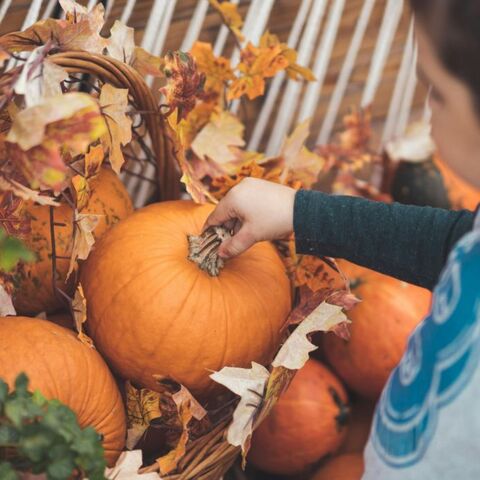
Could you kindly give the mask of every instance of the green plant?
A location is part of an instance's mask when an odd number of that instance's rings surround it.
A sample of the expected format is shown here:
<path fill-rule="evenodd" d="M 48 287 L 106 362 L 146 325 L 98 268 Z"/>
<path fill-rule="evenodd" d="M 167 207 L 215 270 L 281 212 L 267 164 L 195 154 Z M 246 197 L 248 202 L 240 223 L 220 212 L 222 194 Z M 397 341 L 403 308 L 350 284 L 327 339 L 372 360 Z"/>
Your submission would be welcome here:
<path fill-rule="evenodd" d="M 28 391 L 28 377 L 22 373 L 16 378 L 14 391 L 9 391 L 8 385 L 0 378 L 0 479 L 5 480 L 16 480 L 20 478 L 18 472 L 29 472 L 35 474 L 45 474 L 48 480 L 56 480 L 79 479 L 87 477 L 91 480 L 104 479 L 105 461 L 100 435 L 91 427 L 81 429 L 72 410 L 57 400 L 46 400 L 38 390 L 32 393 Z"/>
<path fill-rule="evenodd" d="M 28 262 L 34 261 L 35 255 L 24 245 L 22 241 L 14 237 L 8 236 L 4 230 L 0 227 L 0 270 L 7 272 L 10 272 L 17 264 L 21 260 Z"/>

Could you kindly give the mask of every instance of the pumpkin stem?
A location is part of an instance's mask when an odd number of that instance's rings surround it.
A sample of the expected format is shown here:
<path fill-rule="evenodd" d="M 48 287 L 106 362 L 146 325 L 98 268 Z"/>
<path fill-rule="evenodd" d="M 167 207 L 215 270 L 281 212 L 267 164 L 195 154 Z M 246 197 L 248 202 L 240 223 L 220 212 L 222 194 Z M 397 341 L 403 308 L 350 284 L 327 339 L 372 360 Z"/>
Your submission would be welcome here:
<path fill-rule="evenodd" d="M 230 237 L 229 231 L 225 228 L 221 226 L 214 226 L 209 228 L 199 236 L 192 235 L 188 235 L 189 249 L 188 259 L 197 264 L 199 268 L 205 271 L 211 276 L 215 277 L 219 275 L 220 271 L 224 266 L 224 260 L 218 256 L 218 248 L 224 240 Z"/>

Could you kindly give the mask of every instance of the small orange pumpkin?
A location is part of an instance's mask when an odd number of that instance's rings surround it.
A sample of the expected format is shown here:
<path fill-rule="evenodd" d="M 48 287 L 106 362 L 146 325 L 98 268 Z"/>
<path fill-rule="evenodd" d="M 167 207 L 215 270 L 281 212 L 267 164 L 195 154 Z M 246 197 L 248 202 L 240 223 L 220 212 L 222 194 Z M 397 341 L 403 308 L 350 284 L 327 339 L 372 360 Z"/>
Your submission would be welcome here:
<path fill-rule="evenodd" d="M 50 207 L 30 204 L 27 207 L 27 213 L 31 218 L 31 233 L 24 243 L 36 254 L 38 259 L 35 263 L 25 264 L 17 280 L 18 284 L 13 297 L 14 303 L 17 313 L 22 314 L 34 315 L 42 311 L 49 313 L 64 307 L 61 299 L 56 296 L 52 284 L 52 279 L 50 217 Z M 98 238 L 115 223 L 131 214 L 133 209 L 129 195 L 118 176 L 110 169 L 103 167 L 97 177 L 90 181 L 91 195 L 88 203 L 81 212 L 85 214 L 96 214 L 101 215 L 99 222 L 93 233 L 95 238 Z M 70 206 L 64 203 L 54 209 L 54 221 L 59 224 L 55 228 L 55 235 L 56 253 L 59 257 L 56 267 L 58 275 L 57 285 L 64 290 L 72 292 L 74 288 L 73 282 L 66 286 L 65 281 L 69 266 L 69 259 L 72 248 L 73 222 L 73 212 Z"/>
<path fill-rule="evenodd" d="M 338 265 L 352 282 L 352 290 L 362 301 L 347 314 L 352 321 L 350 328 L 351 338 L 347 341 L 332 334 L 325 334 L 323 341 L 324 352 L 328 361 L 336 372 L 351 389 L 366 397 L 374 399 L 379 396 L 392 370 L 399 362 L 404 352 L 409 335 L 428 312 L 431 296 L 429 291 L 341 260 Z"/>
<path fill-rule="evenodd" d="M 363 454 L 344 454 L 333 458 L 326 462 L 322 468 L 313 476 L 311 480 L 361 480 L 364 470 L 364 465 Z"/>
<path fill-rule="evenodd" d="M 39 389 L 45 397 L 57 399 L 68 406 L 76 413 L 79 424 L 83 427 L 90 426 L 103 435 L 103 444 L 108 465 L 113 465 L 124 447 L 126 431 L 126 419 L 121 396 L 114 379 L 100 355 L 93 349 L 79 341 L 73 332 L 48 321 L 35 318 L 19 317 L 0 317 L 0 376 L 12 387 L 18 374 L 24 372 L 29 377 L 31 390 Z"/>
<path fill-rule="evenodd" d="M 318 361 L 310 359 L 296 375 L 285 394 L 280 398 L 270 414 L 254 432 L 248 459 L 254 466 L 269 473 L 283 475 L 301 474 L 326 455 L 333 453 L 340 447 L 347 431 L 346 425 L 348 418 L 347 395 L 341 383 L 330 370 Z"/>
<path fill-rule="evenodd" d="M 469 184 L 459 176 L 437 155 L 435 158 L 435 163 L 439 169 L 444 179 L 451 203 L 455 209 L 460 209 L 464 208 L 474 211 L 480 203 L 480 190 Z"/>
<path fill-rule="evenodd" d="M 195 395 L 202 397 L 219 388 L 209 377 L 210 373 L 225 366 L 250 367 L 252 360 L 267 366 L 278 349 L 282 336 L 282 329 L 290 309 L 290 285 L 282 262 L 274 247 L 268 243 L 257 244 L 243 254 L 226 262 L 223 269 L 219 270 L 216 252 L 221 241 L 214 232 L 207 232 L 203 238 L 187 238 L 192 234 L 199 234 L 213 206 L 196 204 L 188 201 L 174 201 L 151 205 L 137 211 L 102 237 L 83 266 L 81 279 L 88 305 L 88 330 L 97 347 L 117 373 L 140 386 L 155 390 L 159 388 L 157 379 L 167 377 L 183 384 Z M 203 271 L 196 262 L 211 272 Z"/>

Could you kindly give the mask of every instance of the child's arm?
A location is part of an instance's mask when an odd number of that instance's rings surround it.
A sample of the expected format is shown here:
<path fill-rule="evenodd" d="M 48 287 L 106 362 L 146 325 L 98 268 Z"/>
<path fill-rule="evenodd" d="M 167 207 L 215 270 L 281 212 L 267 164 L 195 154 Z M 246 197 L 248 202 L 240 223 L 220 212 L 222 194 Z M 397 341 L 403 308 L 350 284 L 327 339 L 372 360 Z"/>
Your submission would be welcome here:
<path fill-rule="evenodd" d="M 344 258 L 358 264 L 427 288 L 433 288 L 446 261 L 448 254 L 456 241 L 473 228 L 474 214 L 468 211 L 453 212 L 440 209 L 374 202 L 354 197 L 334 196 L 312 191 L 301 191 L 297 193 L 290 188 L 255 179 L 248 179 L 233 189 L 222 201 L 207 222 L 207 226 L 226 223 L 232 225 L 236 219 L 236 234 L 221 247 L 220 254 L 226 257 L 237 255 L 257 241 L 277 239 L 286 236 L 294 229 L 296 237 L 296 249 L 300 253 Z"/>

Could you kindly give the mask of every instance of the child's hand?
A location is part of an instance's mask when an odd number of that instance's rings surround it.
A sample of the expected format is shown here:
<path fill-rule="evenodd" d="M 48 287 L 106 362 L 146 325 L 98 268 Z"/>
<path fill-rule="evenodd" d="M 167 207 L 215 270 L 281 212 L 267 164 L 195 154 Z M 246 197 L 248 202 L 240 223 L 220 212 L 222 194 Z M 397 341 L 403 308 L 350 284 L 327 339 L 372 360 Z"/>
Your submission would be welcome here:
<path fill-rule="evenodd" d="M 295 190 L 285 186 L 253 178 L 247 178 L 231 189 L 228 193 L 220 202 L 207 220 L 204 229 L 215 225 L 224 225 L 234 231 L 234 235 L 229 239 L 223 242 L 219 250 L 219 255 L 224 258 L 237 256 L 258 241 L 281 239 L 288 236 L 293 230 L 293 217 Z"/>

